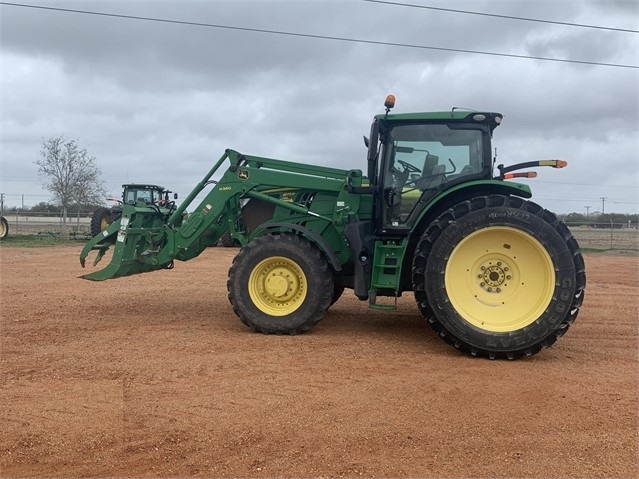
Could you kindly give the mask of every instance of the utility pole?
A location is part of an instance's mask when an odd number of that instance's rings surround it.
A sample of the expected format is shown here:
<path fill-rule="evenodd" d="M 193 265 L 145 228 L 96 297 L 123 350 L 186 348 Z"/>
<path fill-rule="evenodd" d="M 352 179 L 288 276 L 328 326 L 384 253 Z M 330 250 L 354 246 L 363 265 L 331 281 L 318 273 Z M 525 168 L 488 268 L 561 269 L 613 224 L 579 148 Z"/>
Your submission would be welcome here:
<path fill-rule="evenodd" d="M 600 197 L 600 198 L 602 201 L 602 216 L 605 212 L 605 202 L 607 198 L 608 197 Z"/>
<path fill-rule="evenodd" d="M 590 210 L 591 206 L 585 206 L 586 210 L 586 221 L 588 221 L 589 215 L 589 208 Z"/>

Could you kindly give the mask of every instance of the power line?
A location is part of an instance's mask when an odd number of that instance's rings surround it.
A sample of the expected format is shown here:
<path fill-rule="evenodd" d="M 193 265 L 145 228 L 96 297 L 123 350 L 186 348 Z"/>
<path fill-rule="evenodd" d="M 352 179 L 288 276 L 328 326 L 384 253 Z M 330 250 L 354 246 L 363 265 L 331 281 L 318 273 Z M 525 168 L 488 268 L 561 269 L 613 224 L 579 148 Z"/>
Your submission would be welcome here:
<path fill-rule="evenodd" d="M 580 60 L 514 54 L 442 47 L 370 40 L 314 34 L 264 29 L 198 22 L 185 21 L 151 17 L 138 16 L 91 11 L 15 3 L 5 2 L 0 2 L 1 5 L 61 12 L 125 19 L 192 26 L 222 29 L 247 32 L 326 40 L 366 44 L 449 52 L 475 54 L 491 56 L 535 60 L 608 67 L 634 69 L 639 69 L 638 65 L 617 64 Z"/>
<path fill-rule="evenodd" d="M 383 4 L 397 6 L 416 8 L 464 14 L 490 17 L 513 20 L 533 22 L 585 28 L 605 30 L 630 33 L 639 33 L 639 30 L 628 29 L 576 23 L 547 20 L 524 17 L 511 16 L 507 15 L 495 14 L 480 12 L 429 6 L 414 4 L 387 1 L 385 0 L 360 0 L 364 2 Z"/>

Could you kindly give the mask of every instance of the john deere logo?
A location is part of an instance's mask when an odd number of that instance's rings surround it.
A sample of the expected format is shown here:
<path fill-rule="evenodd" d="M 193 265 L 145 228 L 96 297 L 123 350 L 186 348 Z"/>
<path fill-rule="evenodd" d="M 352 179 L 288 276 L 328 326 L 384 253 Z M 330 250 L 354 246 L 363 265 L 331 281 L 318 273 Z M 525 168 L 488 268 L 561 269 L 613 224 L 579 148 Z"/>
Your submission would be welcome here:
<path fill-rule="evenodd" d="M 246 180 L 249 178 L 249 172 L 246 170 L 242 170 L 244 169 L 240 170 L 239 169 L 238 175 L 239 179 Z"/>

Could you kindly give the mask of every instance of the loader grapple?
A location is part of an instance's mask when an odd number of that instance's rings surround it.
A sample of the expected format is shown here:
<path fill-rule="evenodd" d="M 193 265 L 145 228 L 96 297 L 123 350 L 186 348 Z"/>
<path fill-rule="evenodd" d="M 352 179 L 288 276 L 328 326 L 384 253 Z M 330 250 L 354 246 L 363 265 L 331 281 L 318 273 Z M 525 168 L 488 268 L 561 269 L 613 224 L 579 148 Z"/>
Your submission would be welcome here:
<path fill-rule="evenodd" d="M 89 253 L 97 250 L 97 255 L 93 265 L 98 263 L 112 246 L 113 250 L 110 262 L 104 269 L 86 274 L 81 278 L 97 281 L 103 280 L 169 268 L 172 260 L 160 262 L 156 256 L 167 239 L 167 235 L 163 233 L 165 219 L 166 215 L 153 208 L 128 205 L 124 205 L 121 218 L 112 224 L 104 231 L 88 242 L 83 249 L 80 256 L 80 261 L 83 266 Z"/>

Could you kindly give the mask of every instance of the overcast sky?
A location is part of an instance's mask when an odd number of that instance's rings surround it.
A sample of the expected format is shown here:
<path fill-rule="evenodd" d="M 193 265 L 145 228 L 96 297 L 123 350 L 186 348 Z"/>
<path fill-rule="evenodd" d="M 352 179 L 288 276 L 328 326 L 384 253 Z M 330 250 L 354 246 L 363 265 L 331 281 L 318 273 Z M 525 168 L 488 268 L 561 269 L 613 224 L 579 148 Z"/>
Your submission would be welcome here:
<path fill-rule="evenodd" d="M 368 133 L 373 115 L 383 112 L 383 101 L 390 92 L 398 98 L 394 112 L 446 111 L 455 106 L 504 113 L 504 121 L 493 137 L 500 163 L 506 164 L 557 157 L 570 162 L 565 170 L 539 169 L 539 177 L 529 182 L 536 202 L 557 213 L 601 211 L 604 196 L 606 212 L 637 213 L 639 178 L 639 34 L 635 33 L 455 13 L 360 1 L 42 1 L 24 4 L 324 36 L 634 66 L 630 68 L 578 64 L 330 40 L 0 5 L 1 31 L 1 147 L 0 192 L 5 193 L 5 206 L 30 206 L 51 199 L 36 171 L 42 139 L 64 134 L 95 156 L 109 195 L 119 196 L 123 182 L 145 182 L 163 185 L 185 197 L 227 148 L 258 155 L 329 166 L 366 169 L 362 135 Z M 407 3 L 639 31 L 639 3 L 635 0 L 537 0 L 483 1 L 403 0 Z"/>

